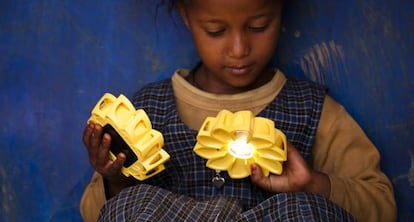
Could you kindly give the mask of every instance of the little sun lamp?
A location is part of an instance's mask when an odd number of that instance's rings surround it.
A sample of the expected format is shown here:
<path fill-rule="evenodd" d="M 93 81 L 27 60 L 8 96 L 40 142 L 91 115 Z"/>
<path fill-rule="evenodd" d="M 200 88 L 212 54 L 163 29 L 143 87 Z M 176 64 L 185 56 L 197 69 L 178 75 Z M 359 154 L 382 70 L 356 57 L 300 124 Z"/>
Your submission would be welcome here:
<path fill-rule="evenodd" d="M 88 121 L 103 127 L 103 131 L 111 135 L 111 143 L 109 155 L 111 160 L 115 160 L 117 155 L 122 151 L 127 157 L 121 172 L 126 176 L 132 176 L 137 179 L 142 181 L 159 173 L 165 169 L 164 163 L 169 160 L 170 157 L 168 153 L 162 149 L 164 142 L 163 135 L 159 132 L 153 129 L 150 121 L 144 110 L 140 109 L 136 110 L 127 98 L 121 94 L 118 98 L 109 93 L 105 93 L 93 109 L 92 114 Z"/>
<path fill-rule="evenodd" d="M 236 179 L 245 178 L 251 174 L 250 166 L 254 163 L 260 166 L 264 175 L 267 176 L 271 173 L 280 175 L 283 170 L 282 164 L 287 158 L 287 143 L 285 134 L 275 128 L 273 120 L 261 117 L 255 117 L 251 111 L 240 111 L 233 113 L 227 110 L 221 110 L 216 117 L 207 117 L 199 130 L 197 137 L 197 142 L 194 148 L 194 152 L 201 157 L 207 159 L 206 167 L 221 171 L 227 171 L 230 177 Z"/>

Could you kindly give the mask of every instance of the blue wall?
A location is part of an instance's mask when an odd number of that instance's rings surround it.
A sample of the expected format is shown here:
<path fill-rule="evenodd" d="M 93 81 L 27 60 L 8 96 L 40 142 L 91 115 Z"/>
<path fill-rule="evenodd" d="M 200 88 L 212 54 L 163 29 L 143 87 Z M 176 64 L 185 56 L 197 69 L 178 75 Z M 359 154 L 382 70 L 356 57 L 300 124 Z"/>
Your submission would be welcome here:
<path fill-rule="evenodd" d="M 81 139 L 82 130 L 93 106 L 105 91 L 129 96 L 145 83 L 169 76 L 177 67 L 192 67 L 197 57 L 190 43 L 191 39 L 179 20 L 170 18 L 163 6 L 155 17 L 155 4 L 140 0 L 117 1 L 103 0 L 55 0 L 1 0 L 0 5 L 0 147 L 0 170 L 1 198 L 0 221 L 80 221 L 78 210 L 80 196 L 92 173 Z M 342 103 L 356 119 L 377 146 L 382 155 L 382 168 L 393 181 L 399 209 L 399 221 L 414 221 L 414 13 L 414 2 L 407 0 L 396 1 L 382 0 L 349 1 L 331 0 L 293 0 L 287 1 L 282 35 L 274 61 L 286 72 L 297 77 L 310 79 L 327 85 L 333 97 Z"/>

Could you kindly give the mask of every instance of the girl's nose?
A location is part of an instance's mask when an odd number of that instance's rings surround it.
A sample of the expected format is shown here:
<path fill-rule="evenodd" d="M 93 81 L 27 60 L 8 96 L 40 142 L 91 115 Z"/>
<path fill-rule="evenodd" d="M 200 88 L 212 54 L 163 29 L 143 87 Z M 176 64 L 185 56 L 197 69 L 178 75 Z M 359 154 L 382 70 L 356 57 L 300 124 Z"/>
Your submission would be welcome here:
<path fill-rule="evenodd" d="M 239 32 L 240 33 L 236 33 L 232 34 L 228 41 L 227 53 L 229 57 L 236 58 L 234 59 L 239 59 L 248 56 L 250 52 L 250 47 L 248 39 L 245 33 Z"/>

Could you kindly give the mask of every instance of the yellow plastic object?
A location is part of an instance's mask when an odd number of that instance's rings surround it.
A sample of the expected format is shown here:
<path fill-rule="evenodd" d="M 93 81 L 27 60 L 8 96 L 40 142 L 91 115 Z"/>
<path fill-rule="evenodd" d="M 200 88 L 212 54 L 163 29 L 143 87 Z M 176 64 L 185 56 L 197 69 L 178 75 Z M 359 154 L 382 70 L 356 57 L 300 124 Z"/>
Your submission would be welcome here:
<path fill-rule="evenodd" d="M 217 170 L 227 171 L 230 177 L 235 179 L 244 178 L 251 174 L 250 167 L 252 163 L 258 164 L 261 168 L 265 176 L 269 176 L 269 172 L 280 175 L 283 170 L 282 164 L 287 158 L 287 143 L 285 134 L 275 128 L 272 120 L 261 117 L 254 117 L 252 111 L 241 111 L 233 113 L 227 110 L 221 110 L 216 117 L 207 117 L 200 129 L 197 136 L 197 142 L 194 148 L 194 152 L 203 158 L 207 159 L 206 167 Z"/>
<path fill-rule="evenodd" d="M 121 95 L 117 98 L 110 93 L 106 93 L 98 102 L 92 111 L 92 115 L 88 121 L 93 123 L 98 124 L 108 131 L 107 133 L 111 132 L 112 140 L 111 148 L 109 156 L 111 160 L 116 160 L 116 155 L 121 150 L 127 154 L 127 160 L 122 169 L 122 173 L 126 176 L 132 176 L 141 181 L 153 176 L 165 169 L 164 163 L 169 160 L 170 157 L 168 153 L 162 149 L 164 142 L 163 135 L 159 132 L 153 129 L 150 121 L 144 110 L 140 109 L 136 110 L 130 102 L 125 96 Z"/>

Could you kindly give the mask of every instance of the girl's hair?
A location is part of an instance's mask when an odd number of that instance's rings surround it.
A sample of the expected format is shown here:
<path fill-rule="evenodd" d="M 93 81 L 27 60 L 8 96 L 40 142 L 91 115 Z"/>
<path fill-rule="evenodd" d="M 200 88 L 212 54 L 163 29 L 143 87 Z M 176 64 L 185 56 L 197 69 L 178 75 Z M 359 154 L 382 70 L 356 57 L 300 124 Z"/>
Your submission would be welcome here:
<path fill-rule="evenodd" d="M 160 6 L 161 6 L 166 4 L 168 9 L 169 14 L 170 13 L 175 9 L 176 9 L 178 4 L 180 3 L 185 4 L 185 3 L 189 3 L 189 0 L 160 0 L 160 1 L 157 8 Z M 284 2 L 283 0 L 279 0 L 283 3 Z"/>
<path fill-rule="evenodd" d="M 160 6 L 166 5 L 169 13 L 170 13 L 176 8 L 179 1 L 182 1 L 180 0 L 160 0 L 158 4 L 158 5 L 157 9 Z"/>
<path fill-rule="evenodd" d="M 177 7 L 179 3 L 186 4 L 190 2 L 189 0 L 160 0 L 158 6 L 161 6 L 166 5 L 169 13 L 170 13 L 177 8 Z"/>

